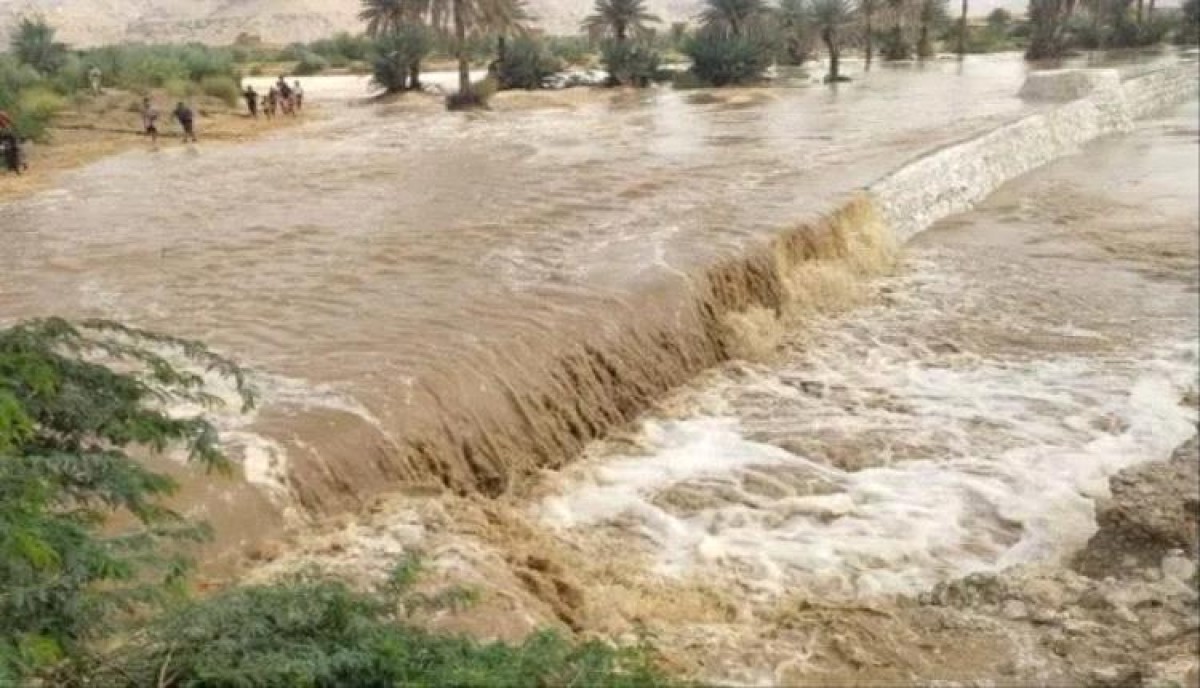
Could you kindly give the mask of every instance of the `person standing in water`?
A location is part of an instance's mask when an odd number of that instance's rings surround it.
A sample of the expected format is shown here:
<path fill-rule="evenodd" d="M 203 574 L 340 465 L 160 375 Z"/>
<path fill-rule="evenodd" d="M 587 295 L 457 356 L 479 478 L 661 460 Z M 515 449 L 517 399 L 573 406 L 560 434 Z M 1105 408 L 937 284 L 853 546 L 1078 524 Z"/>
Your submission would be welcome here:
<path fill-rule="evenodd" d="M 250 116 L 256 120 L 258 117 L 258 108 L 259 98 L 257 93 L 252 86 L 247 86 L 247 87 L 243 94 Z"/>
<path fill-rule="evenodd" d="M 191 142 L 196 143 L 197 139 L 194 132 L 194 112 L 184 102 L 180 101 L 173 112 L 174 116 L 183 130 L 183 142 L 186 143 L 190 140 Z"/>
<path fill-rule="evenodd" d="M 153 107 L 150 97 L 144 98 L 141 110 L 143 133 L 151 139 L 153 145 L 157 146 L 158 130 L 157 124 L 159 116 L 159 112 Z"/>
<path fill-rule="evenodd" d="M 294 83 L 292 91 L 295 105 L 295 111 L 299 113 L 302 109 L 303 103 L 304 92 L 298 79 Z"/>
<path fill-rule="evenodd" d="M 91 90 L 93 96 L 97 96 L 101 94 L 102 90 L 102 71 L 96 66 L 92 66 L 88 73 L 88 77 Z"/>

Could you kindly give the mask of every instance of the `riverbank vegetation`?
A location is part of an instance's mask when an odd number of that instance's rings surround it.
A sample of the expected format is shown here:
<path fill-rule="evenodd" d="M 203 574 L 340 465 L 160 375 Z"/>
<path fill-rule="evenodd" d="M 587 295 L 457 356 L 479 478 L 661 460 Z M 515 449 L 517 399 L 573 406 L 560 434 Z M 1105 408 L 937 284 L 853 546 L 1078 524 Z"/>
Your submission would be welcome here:
<path fill-rule="evenodd" d="M 452 608 L 471 601 L 471 592 L 453 588 L 434 595 L 411 590 L 420 575 L 419 558 L 404 556 L 383 583 L 371 590 L 357 590 L 312 570 L 270 584 L 235 586 L 197 599 L 189 596 L 187 544 L 207 537 L 208 529 L 167 508 L 164 501 L 177 487 L 170 478 L 145 468 L 138 457 L 169 451 L 223 479 L 236 468 L 221 450 L 217 431 L 204 414 L 180 414 L 179 408 L 211 409 L 220 403 L 209 384 L 223 379 L 244 411 L 255 403 L 243 369 L 199 344 L 98 320 L 76 324 L 49 318 L 0 329 L 0 685 L 143 687 L 255 686 L 261 688 L 311 686 L 471 685 L 476 686 L 563 685 L 634 687 L 667 684 L 645 642 L 622 648 L 596 641 L 578 643 L 551 632 L 536 633 L 520 644 L 480 643 L 465 637 L 425 632 L 412 620 L 415 611 Z"/>

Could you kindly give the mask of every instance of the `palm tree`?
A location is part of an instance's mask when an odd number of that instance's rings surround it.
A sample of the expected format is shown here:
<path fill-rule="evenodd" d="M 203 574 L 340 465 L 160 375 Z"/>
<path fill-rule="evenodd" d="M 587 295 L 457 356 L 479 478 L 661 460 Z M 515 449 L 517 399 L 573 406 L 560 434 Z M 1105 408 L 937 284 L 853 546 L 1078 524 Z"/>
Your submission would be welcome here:
<path fill-rule="evenodd" d="M 767 6 L 763 0 L 706 0 L 706 7 L 700 14 L 700 18 L 706 30 L 713 31 L 719 34 L 734 37 L 743 37 L 753 22 L 767 13 Z"/>
<path fill-rule="evenodd" d="M 795 64 L 802 64 L 812 57 L 814 38 L 813 22 L 809 5 L 806 0 L 781 0 L 779 9 L 777 14 L 787 56 Z"/>
<path fill-rule="evenodd" d="M 487 34 L 507 35 L 525 33 L 530 17 L 526 10 L 523 0 L 430 0 L 430 17 L 432 25 L 444 34 L 452 36 L 458 65 L 459 96 L 466 102 L 471 101 L 470 67 L 467 41 L 469 36 Z"/>
<path fill-rule="evenodd" d="M 31 18 L 25 17 L 19 21 L 10 38 L 10 47 L 13 54 L 19 61 L 32 67 L 42 74 L 50 74 L 62 67 L 67 57 L 67 48 L 64 44 L 55 41 L 56 30 L 41 18 Z"/>
<path fill-rule="evenodd" d="M 909 0 L 884 0 L 893 18 L 892 34 L 886 46 L 886 58 L 894 60 L 908 59 L 911 55 L 910 47 L 907 42 L 904 23 L 905 17 L 909 9 Z"/>
<path fill-rule="evenodd" d="M 829 54 L 829 72 L 825 79 L 826 83 L 835 83 L 841 79 L 839 70 L 842 35 L 846 28 L 850 26 L 854 20 L 854 10 L 849 0 L 815 0 L 812 9 L 814 23 Z"/>
<path fill-rule="evenodd" d="M 358 15 L 359 20 L 366 23 L 365 32 L 369 37 L 376 38 L 394 33 L 409 20 L 410 13 L 409 0 L 362 0 L 362 7 Z"/>
<path fill-rule="evenodd" d="M 862 18 L 863 22 L 865 61 L 865 66 L 869 68 L 873 58 L 873 19 L 878 7 L 877 0 L 859 0 L 858 5 L 858 12 Z"/>
<path fill-rule="evenodd" d="M 641 37 L 647 36 L 651 29 L 646 25 L 662 21 L 658 17 L 649 12 L 643 0 L 596 0 L 592 14 L 583 20 L 581 27 L 594 40 L 612 38 L 619 42 L 625 42 L 630 34 Z"/>
<path fill-rule="evenodd" d="M 1077 0 L 1030 0 L 1028 12 L 1030 28 L 1030 41 L 1026 53 L 1026 59 L 1035 60 L 1061 57 L 1065 49 L 1064 36 L 1067 22 L 1074 11 Z"/>
<path fill-rule="evenodd" d="M 946 0 L 921 0 L 919 16 L 920 28 L 919 26 L 918 56 L 922 58 L 931 57 L 934 53 L 930 30 L 931 26 L 941 22 L 946 18 Z"/>
<path fill-rule="evenodd" d="M 378 41 L 386 38 L 388 43 L 386 47 L 394 53 L 401 34 L 410 42 L 415 42 L 420 45 L 407 46 L 399 52 L 411 54 L 412 58 L 407 68 L 408 74 L 406 88 L 416 90 L 421 88 L 420 77 L 422 56 L 428 52 L 427 38 L 414 29 L 422 28 L 430 10 L 430 0 L 362 0 L 362 8 L 358 15 L 360 20 L 366 23 L 365 33 Z"/>

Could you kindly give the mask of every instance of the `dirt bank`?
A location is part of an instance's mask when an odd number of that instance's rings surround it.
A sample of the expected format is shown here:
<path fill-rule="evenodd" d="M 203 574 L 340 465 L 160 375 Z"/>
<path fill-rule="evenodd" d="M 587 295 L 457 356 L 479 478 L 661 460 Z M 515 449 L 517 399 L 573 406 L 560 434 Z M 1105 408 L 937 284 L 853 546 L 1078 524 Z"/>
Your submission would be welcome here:
<path fill-rule="evenodd" d="M 98 98 L 88 98 L 67 107 L 56 119 L 49 133 L 49 141 L 43 144 L 33 144 L 28 148 L 30 170 L 22 175 L 0 174 L 0 203 L 50 187 L 59 175 L 105 157 L 130 150 L 149 149 L 151 144 L 142 133 L 139 111 L 140 95 L 129 92 L 110 90 Z M 232 108 L 216 98 L 201 97 L 188 99 L 198 115 L 196 130 L 202 144 L 217 142 L 224 144 L 245 142 L 318 116 L 316 108 L 310 107 L 300 118 L 278 117 L 272 120 L 250 118 L 241 102 Z M 169 115 L 176 100 L 164 92 L 154 92 L 153 97 L 160 114 L 160 148 L 180 145 L 180 128 Z"/>

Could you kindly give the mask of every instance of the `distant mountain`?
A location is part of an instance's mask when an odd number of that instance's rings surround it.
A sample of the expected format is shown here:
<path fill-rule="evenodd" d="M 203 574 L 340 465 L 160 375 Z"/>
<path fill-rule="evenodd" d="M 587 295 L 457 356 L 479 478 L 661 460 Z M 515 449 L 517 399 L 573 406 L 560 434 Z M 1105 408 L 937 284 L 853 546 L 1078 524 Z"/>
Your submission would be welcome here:
<path fill-rule="evenodd" d="M 17 16 L 39 13 L 57 27 L 63 40 L 79 47 L 123 41 L 170 42 L 197 41 L 214 44 L 230 44 L 240 33 L 257 34 L 267 42 L 281 44 L 323 38 L 339 31 L 357 32 L 362 27 L 356 17 L 359 7 L 359 0 L 0 0 L 0 39 Z M 530 0 L 529 5 L 541 28 L 550 34 L 576 34 L 580 20 L 590 12 L 593 0 Z M 648 0 L 651 9 L 667 22 L 689 20 L 697 13 L 701 0 Z M 1018 12 L 1023 12 L 1026 0 L 971 0 L 971 14 L 982 15 L 999 5 Z M 957 3 L 952 0 L 951 12 L 957 11 Z"/>

